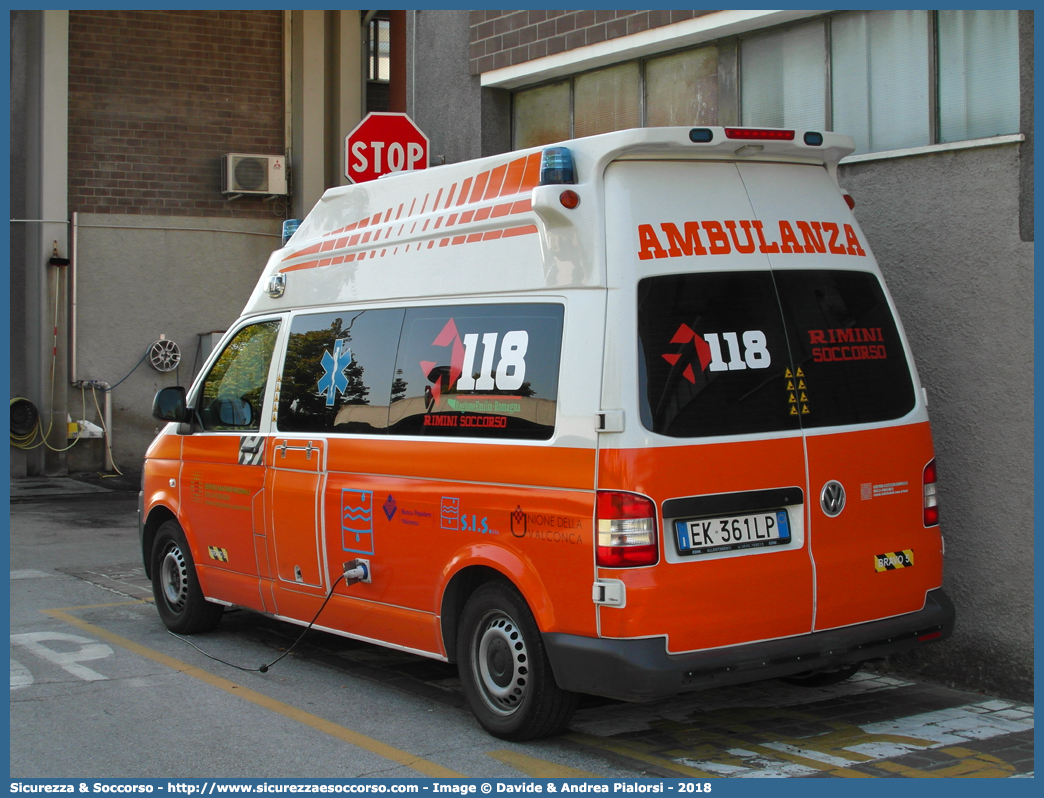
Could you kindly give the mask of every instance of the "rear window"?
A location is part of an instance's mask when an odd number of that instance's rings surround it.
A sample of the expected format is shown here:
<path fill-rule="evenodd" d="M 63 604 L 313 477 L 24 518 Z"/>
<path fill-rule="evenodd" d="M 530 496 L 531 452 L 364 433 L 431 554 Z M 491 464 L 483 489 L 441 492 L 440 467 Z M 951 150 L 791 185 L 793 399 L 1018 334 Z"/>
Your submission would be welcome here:
<path fill-rule="evenodd" d="M 774 272 L 793 358 L 803 377 L 810 412 L 802 416 L 803 426 L 814 427 L 868 423 L 899 418 L 912 410 L 915 403 L 914 387 L 898 330 L 878 279 L 875 275 L 866 272 L 803 270 Z"/>
<path fill-rule="evenodd" d="M 866 272 L 798 270 L 781 272 L 757 271 L 677 274 L 645 278 L 638 285 L 639 380 L 642 423 L 651 431 L 672 437 L 723 436 L 880 421 L 900 417 L 914 408 L 913 386 L 898 333 L 877 277 Z"/>

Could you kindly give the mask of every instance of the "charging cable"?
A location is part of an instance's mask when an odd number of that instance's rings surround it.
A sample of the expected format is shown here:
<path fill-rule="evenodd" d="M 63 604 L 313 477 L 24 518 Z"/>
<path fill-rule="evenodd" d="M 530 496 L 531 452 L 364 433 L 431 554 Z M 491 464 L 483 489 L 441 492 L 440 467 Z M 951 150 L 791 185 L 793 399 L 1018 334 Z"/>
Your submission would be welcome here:
<path fill-rule="evenodd" d="M 168 634 L 189 645 L 205 656 L 211 659 L 241 671 L 265 673 L 272 667 L 293 651 L 316 622 L 319 616 L 333 595 L 338 584 L 344 579 L 346 587 L 361 582 L 369 582 L 369 567 L 365 561 L 354 560 L 344 564 L 344 571 L 335 581 L 319 609 L 311 621 L 290 647 L 274 660 L 267 664 L 262 664 L 255 668 L 240 666 L 217 657 L 205 651 L 190 640 L 173 632 L 168 629 Z"/>

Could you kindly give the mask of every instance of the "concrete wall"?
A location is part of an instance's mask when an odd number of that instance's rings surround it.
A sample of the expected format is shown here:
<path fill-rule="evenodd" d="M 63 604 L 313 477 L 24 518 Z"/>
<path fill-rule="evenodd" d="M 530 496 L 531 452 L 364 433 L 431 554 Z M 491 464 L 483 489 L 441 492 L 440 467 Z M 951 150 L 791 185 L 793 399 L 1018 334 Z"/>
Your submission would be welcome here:
<path fill-rule="evenodd" d="M 121 471 L 140 471 L 142 455 L 157 431 L 157 423 L 151 416 L 152 399 L 160 387 L 191 382 L 200 333 L 227 329 L 238 317 L 272 250 L 279 246 L 280 220 L 243 220 L 216 218 L 97 214 L 81 214 L 78 218 L 78 282 L 77 377 L 81 380 L 101 380 L 113 385 L 132 372 L 113 392 L 114 460 Z M 180 345 L 183 361 L 179 372 L 162 373 L 152 369 L 147 360 L 134 368 L 146 350 L 162 334 Z M 78 389 L 69 389 L 69 408 L 75 419 L 80 417 L 81 399 Z M 86 391 L 87 418 L 98 423 L 90 390 Z M 83 462 L 74 456 L 69 462 Z"/>
<path fill-rule="evenodd" d="M 1006 145 L 860 163 L 840 167 L 840 182 L 856 199 L 855 213 L 879 261 L 911 341 L 921 379 L 927 389 L 937 457 L 942 530 L 946 541 L 945 587 L 957 606 L 957 629 L 953 640 L 896 663 L 934 678 L 1020 697 L 1033 695 L 1033 244 L 1020 238 L 1020 171 L 1023 145 Z"/>
<path fill-rule="evenodd" d="M 47 265 L 55 246 L 61 258 L 68 254 L 66 173 L 67 169 L 68 11 L 11 11 L 11 219 L 29 220 L 11 223 L 11 336 L 20 351 L 12 352 L 10 394 L 27 398 L 39 409 L 42 429 L 49 432 L 46 449 L 37 437 L 33 450 L 10 449 L 12 475 L 56 473 L 64 469 L 64 457 L 55 450 L 65 445 L 65 415 L 66 383 L 60 377 L 65 371 L 65 350 L 52 355 L 55 287 L 61 284 L 61 269 Z M 52 362 L 59 376 L 51 389 Z M 58 321 L 60 340 L 65 332 L 60 315 Z"/>
<path fill-rule="evenodd" d="M 430 151 L 433 164 L 452 163 L 508 151 L 510 147 L 510 95 L 507 91 L 481 88 L 479 76 L 468 75 L 470 11 L 422 10 L 407 12 L 407 113 L 430 138 Z"/>

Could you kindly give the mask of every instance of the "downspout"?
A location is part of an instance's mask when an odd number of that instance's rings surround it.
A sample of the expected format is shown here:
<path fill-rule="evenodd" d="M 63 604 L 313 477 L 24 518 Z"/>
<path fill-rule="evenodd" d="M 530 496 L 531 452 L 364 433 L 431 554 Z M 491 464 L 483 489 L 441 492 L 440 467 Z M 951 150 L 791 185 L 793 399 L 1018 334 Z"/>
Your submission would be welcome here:
<path fill-rule="evenodd" d="M 78 255 L 78 212 L 73 212 L 71 216 L 71 246 L 68 282 L 67 286 L 69 293 L 68 301 L 69 315 L 69 350 L 68 354 L 69 366 L 69 381 L 73 386 L 77 386 L 77 299 Z"/>
<path fill-rule="evenodd" d="M 77 351 L 77 312 L 78 290 L 78 213 L 74 211 L 71 215 L 71 241 L 69 270 L 67 280 L 69 323 L 68 345 L 69 377 L 70 384 L 83 390 L 87 388 L 101 389 L 103 393 L 102 422 L 104 437 L 104 461 L 103 470 L 110 473 L 115 470 L 112 452 L 113 441 L 112 428 L 112 410 L 111 387 L 107 382 L 94 380 L 82 381 L 78 380 Z"/>

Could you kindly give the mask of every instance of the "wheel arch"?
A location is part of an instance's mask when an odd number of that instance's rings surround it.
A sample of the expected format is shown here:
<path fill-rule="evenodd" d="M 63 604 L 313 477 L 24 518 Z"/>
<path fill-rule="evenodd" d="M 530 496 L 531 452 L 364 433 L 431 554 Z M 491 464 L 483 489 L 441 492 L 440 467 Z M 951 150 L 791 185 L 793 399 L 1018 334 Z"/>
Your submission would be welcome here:
<path fill-rule="evenodd" d="M 169 520 L 178 520 L 174 512 L 164 505 L 159 504 L 150 509 L 143 526 L 141 538 L 142 556 L 147 577 L 151 580 L 151 556 L 157 530 L 165 522 Z"/>
<path fill-rule="evenodd" d="M 449 576 L 438 600 L 441 631 L 445 653 L 449 662 L 455 662 L 457 637 L 460 616 L 470 596 L 482 585 L 496 580 L 514 588 L 527 603 L 541 632 L 550 629 L 554 623 L 555 613 L 543 584 L 533 567 L 513 553 L 499 547 L 486 544 L 469 548 L 453 559 L 445 571 Z"/>

